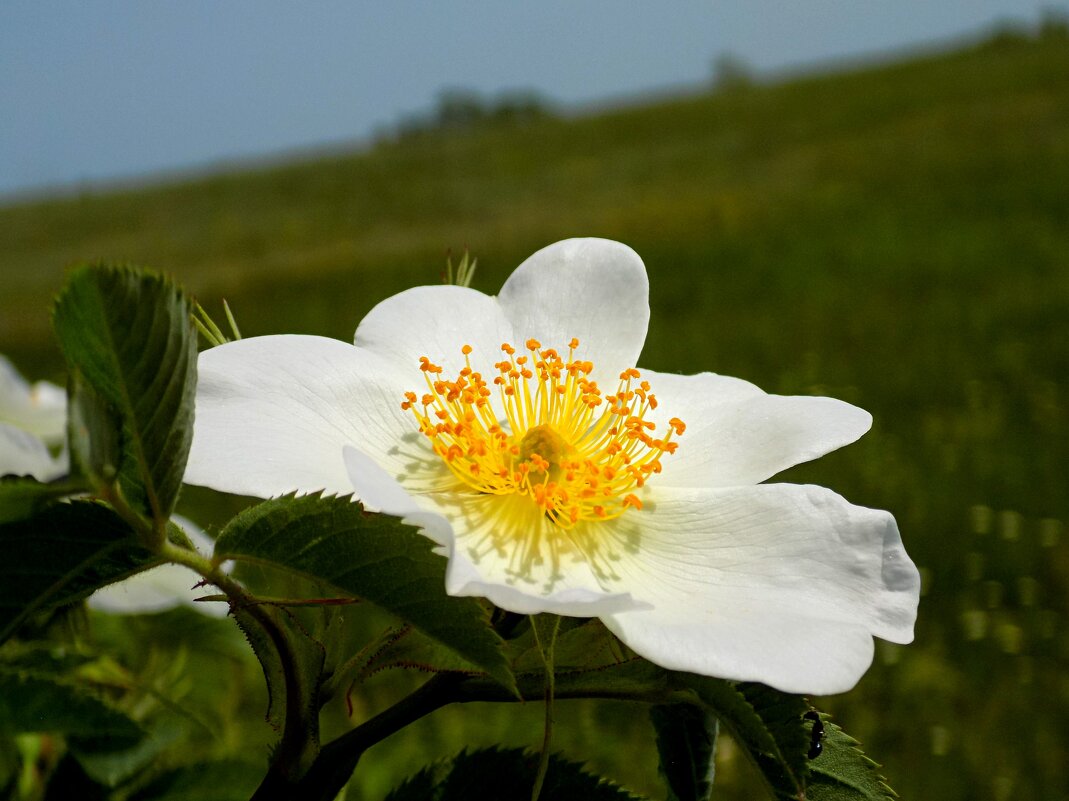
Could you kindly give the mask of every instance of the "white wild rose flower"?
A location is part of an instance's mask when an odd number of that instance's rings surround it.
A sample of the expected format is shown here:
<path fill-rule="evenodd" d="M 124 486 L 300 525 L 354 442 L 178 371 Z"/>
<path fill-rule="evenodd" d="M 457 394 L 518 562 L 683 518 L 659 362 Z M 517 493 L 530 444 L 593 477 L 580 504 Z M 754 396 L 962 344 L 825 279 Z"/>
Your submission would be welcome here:
<path fill-rule="evenodd" d="M 30 476 L 43 482 L 58 478 L 68 472 L 68 456 L 66 451 L 54 457 L 48 448 L 63 443 L 66 435 L 67 397 L 64 389 L 42 380 L 31 386 L 6 358 L 0 354 L 0 475 Z M 96 591 L 88 600 L 89 606 L 106 612 L 130 614 L 159 612 L 185 603 L 208 615 L 226 616 L 228 605 L 217 603 L 195 603 L 195 598 L 208 592 L 192 589 L 200 577 L 188 568 L 168 563 L 137 574 Z M 181 525 L 199 552 L 211 554 L 213 546 L 212 540 L 190 520 L 176 516 L 172 520 Z"/>
<path fill-rule="evenodd" d="M 54 456 L 48 447 L 60 445 L 64 441 L 66 421 L 66 391 L 56 385 L 42 381 L 30 385 L 7 358 L 0 354 L 0 475 L 31 476 L 40 481 L 49 481 L 65 474 L 69 466 L 66 453 Z"/>
<path fill-rule="evenodd" d="M 445 589 L 453 596 L 481 596 L 510 611 L 598 617 L 633 650 L 662 667 L 724 678 L 760 681 L 789 692 L 830 694 L 850 689 L 871 663 L 874 636 L 902 644 L 912 640 L 920 581 L 890 513 L 852 505 L 825 487 L 761 483 L 779 472 L 857 440 L 871 425 L 869 413 L 833 398 L 771 396 L 744 380 L 708 373 L 686 376 L 635 369 L 649 323 L 648 280 L 642 260 L 622 243 L 578 238 L 551 245 L 525 260 L 495 297 L 455 285 L 416 287 L 379 303 L 359 325 L 354 344 L 313 336 L 268 336 L 235 341 L 201 353 L 194 434 L 186 481 L 261 498 L 295 492 L 353 493 L 368 509 L 404 517 L 437 543 L 448 564 Z"/>

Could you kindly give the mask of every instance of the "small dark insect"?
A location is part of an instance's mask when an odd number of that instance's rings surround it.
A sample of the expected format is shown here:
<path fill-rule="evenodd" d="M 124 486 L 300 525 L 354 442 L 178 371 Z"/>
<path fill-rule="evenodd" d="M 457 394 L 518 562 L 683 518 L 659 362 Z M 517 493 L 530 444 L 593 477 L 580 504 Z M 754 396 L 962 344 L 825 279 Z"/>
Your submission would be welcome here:
<path fill-rule="evenodd" d="M 814 710 L 810 710 L 804 714 L 803 719 L 813 721 L 809 750 L 807 755 L 809 759 L 813 759 L 817 757 L 822 753 L 823 747 L 822 739 L 824 738 L 825 732 L 824 725 L 818 713 Z"/>

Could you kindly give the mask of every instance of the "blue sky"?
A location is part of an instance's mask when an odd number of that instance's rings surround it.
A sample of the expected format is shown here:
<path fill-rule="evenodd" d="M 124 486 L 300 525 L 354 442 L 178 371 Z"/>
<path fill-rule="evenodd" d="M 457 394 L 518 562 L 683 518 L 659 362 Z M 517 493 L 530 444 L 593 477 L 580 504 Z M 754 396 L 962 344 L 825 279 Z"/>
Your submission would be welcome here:
<path fill-rule="evenodd" d="M 572 107 L 708 81 L 714 57 L 729 51 L 762 72 L 922 44 L 975 32 L 1004 18 L 1035 23 L 1045 7 L 1069 12 L 1069 0 L 766 0 L 657 3 L 626 0 L 551 0 L 535 3 L 506 0 L 299 2 L 272 0 L 93 0 L 3 0 L 0 13 L 0 194 L 134 176 L 357 139 L 410 113 L 429 110 L 443 87 L 467 87 L 487 94 L 527 87 Z"/>

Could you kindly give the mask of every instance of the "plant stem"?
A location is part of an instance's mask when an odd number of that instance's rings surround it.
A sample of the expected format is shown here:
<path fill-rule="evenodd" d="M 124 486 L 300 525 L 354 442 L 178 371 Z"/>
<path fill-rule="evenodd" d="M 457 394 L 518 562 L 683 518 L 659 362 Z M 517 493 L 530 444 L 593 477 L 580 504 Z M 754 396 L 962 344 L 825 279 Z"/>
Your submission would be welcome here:
<path fill-rule="evenodd" d="M 452 703 L 491 702 L 524 702 L 544 698 L 546 678 L 538 673 L 518 677 L 519 697 L 489 677 L 439 673 L 398 703 L 324 746 L 312 766 L 296 784 L 279 781 L 269 776 L 253 801 L 279 801 L 296 797 L 304 801 L 332 801 L 347 783 L 364 752 L 369 748 L 422 717 Z M 647 688 L 632 687 L 625 690 L 609 690 L 555 691 L 556 699 L 597 698 L 663 703 L 686 700 L 665 686 L 651 686 Z"/>
<path fill-rule="evenodd" d="M 533 617 L 532 626 L 536 641 L 540 649 L 545 669 L 545 701 L 544 734 L 541 752 L 531 796 L 531 801 L 538 801 L 548 768 L 553 724 L 553 712 L 555 668 L 554 648 L 561 618 L 552 614 L 550 624 L 543 629 Z"/>
<path fill-rule="evenodd" d="M 274 751 L 264 785 L 281 781 L 287 784 L 294 780 L 310 738 L 309 732 L 318 731 L 317 719 L 309 719 L 309 713 L 315 717 L 318 710 L 308 710 L 302 705 L 297 666 L 297 658 L 288 635 L 256 600 L 241 584 L 221 570 L 219 566 L 197 552 L 181 548 L 164 539 L 159 553 L 170 561 L 188 567 L 202 576 L 207 581 L 219 587 L 228 597 L 233 607 L 241 609 L 263 629 L 277 652 L 283 672 L 286 692 L 286 704 L 283 730 L 278 746 Z M 258 792 L 252 797 L 258 801 L 284 796 L 262 795 Z"/>
<path fill-rule="evenodd" d="M 349 780 L 363 754 L 368 748 L 422 717 L 457 700 L 455 690 L 466 678 L 459 674 L 438 673 L 409 696 L 323 747 L 315 762 L 295 786 L 276 788 L 275 794 L 254 795 L 254 801 L 273 801 L 285 798 L 298 798 L 304 801 L 333 801 Z"/>

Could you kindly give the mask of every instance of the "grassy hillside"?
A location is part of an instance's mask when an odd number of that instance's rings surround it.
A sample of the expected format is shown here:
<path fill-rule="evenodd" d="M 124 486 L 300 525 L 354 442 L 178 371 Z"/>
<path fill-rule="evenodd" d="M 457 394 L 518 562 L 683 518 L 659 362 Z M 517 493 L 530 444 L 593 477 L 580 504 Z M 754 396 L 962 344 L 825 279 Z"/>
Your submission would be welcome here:
<path fill-rule="evenodd" d="M 348 338 L 360 317 L 378 300 L 409 285 L 436 281 L 447 249 L 469 246 L 481 262 L 475 285 L 492 293 L 520 259 L 550 241 L 577 235 L 607 236 L 631 244 L 651 271 L 653 318 L 644 364 L 654 369 L 738 374 L 776 392 L 831 394 L 860 404 L 875 414 L 875 430 L 859 444 L 787 476 L 832 485 L 854 502 L 891 509 L 926 580 L 916 644 L 880 647 L 875 665 L 855 692 L 825 704 L 880 759 L 905 799 L 1063 799 L 1069 782 L 1069 361 L 1069 41 L 1054 34 L 1035 40 L 1009 40 L 891 66 L 677 99 L 586 117 L 409 137 L 358 154 L 143 189 L 0 208 L 0 348 L 34 377 L 52 373 L 58 363 L 49 343 L 47 307 L 67 265 L 90 259 L 126 260 L 172 272 L 210 306 L 227 295 L 247 334 L 297 330 Z M 728 784 L 746 781 L 727 769 Z"/>

